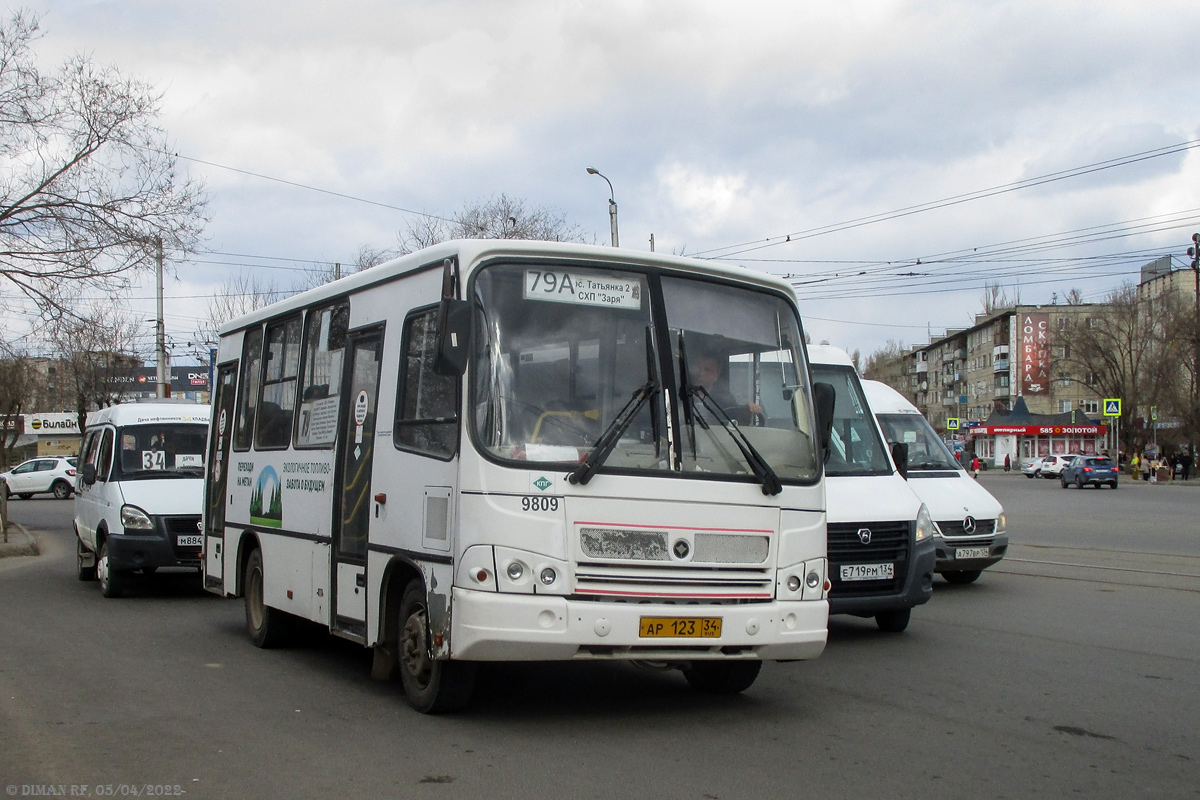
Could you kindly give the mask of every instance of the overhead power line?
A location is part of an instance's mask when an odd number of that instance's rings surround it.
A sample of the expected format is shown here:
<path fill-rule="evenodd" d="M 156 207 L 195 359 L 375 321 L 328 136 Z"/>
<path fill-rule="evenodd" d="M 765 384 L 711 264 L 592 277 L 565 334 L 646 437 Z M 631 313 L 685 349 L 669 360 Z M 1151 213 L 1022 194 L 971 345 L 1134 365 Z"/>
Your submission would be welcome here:
<path fill-rule="evenodd" d="M 1200 138 L 1188 141 L 1013 182 L 877 214 L 857 218 L 843 222 L 801 230 L 785 234 L 697 252 L 693 256 L 721 259 L 801 240 L 908 216 L 1046 184 L 1187 151 L 1200 146 Z"/>

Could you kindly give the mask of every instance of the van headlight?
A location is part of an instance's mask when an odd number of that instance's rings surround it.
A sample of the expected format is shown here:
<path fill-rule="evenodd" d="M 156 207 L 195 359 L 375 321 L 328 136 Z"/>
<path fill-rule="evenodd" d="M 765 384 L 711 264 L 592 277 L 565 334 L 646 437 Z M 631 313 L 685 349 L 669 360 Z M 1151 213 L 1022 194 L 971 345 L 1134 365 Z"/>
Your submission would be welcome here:
<path fill-rule="evenodd" d="M 920 542 L 934 535 L 934 523 L 926 505 L 922 503 L 917 516 L 916 525 L 916 532 L 915 541 Z"/>
<path fill-rule="evenodd" d="M 154 530 L 154 524 L 150 517 L 142 510 L 136 506 L 128 505 L 123 505 L 120 512 L 120 516 L 123 527 L 127 530 Z"/>
<path fill-rule="evenodd" d="M 1001 510 L 996 519 L 994 533 L 997 534 L 1002 534 L 1006 533 L 1006 529 L 1007 523 L 1006 514 Z"/>

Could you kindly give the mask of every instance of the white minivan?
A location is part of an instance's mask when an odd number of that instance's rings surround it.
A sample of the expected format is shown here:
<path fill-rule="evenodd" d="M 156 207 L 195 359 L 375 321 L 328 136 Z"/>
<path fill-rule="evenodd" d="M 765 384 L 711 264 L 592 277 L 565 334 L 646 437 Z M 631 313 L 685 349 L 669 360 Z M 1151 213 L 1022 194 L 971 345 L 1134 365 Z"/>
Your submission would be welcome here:
<path fill-rule="evenodd" d="M 79 580 L 99 580 L 104 597 L 119 596 L 126 588 L 129 574 L 136 569 L 148 574 L 160 567 L 200 567 L 202 540 L 201 520 L 204 479 L 204 461 L 210 406 L 160 400 L 153 402 L 123 404 L 95 411 L 88 414 L 77 479 L 74 526 L 77 537 L 77 563 Z"/>
<path fill-rule="evenodd" d="M 874 618 L 880 630 L 902 632 L 908 625 L 912 608 L 931 599 L 935 558 L 932 520 L 923 502 L 909 486 L 890 453 L 865 396 L 854 364 L 846 353 L 836 347 L 808 345 L 813 382 L 833 385 L 836 394 L 829 456 L 825 464 L 827 501 L 829 574 L 832 585 L 829 598 L 831 614 L 844 613 Z"/>
<path fill-rule="evenodd" d="M 888 441 L 906 443 L 908 451 L 907 473 L 910 486 L 928 507 L 935 524 L 936 571 L 951 583 L 965 584 L 975 581 L 984 569 L 1000 561 L 1006 553 L 1008 544 L 1005 513 L 1000 503 L 964 470 L 917 408 L 892 387 L 880 382 L 868 380 L 863 382 L 863 389 Z"/>

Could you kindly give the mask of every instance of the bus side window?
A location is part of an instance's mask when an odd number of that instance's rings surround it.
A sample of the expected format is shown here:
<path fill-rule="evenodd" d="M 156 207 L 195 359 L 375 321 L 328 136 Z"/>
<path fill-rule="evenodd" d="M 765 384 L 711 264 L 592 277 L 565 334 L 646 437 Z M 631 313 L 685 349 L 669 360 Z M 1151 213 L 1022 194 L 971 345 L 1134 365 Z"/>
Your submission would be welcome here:
<path fill-rule="evenodd" d="M 297 447 L 330 449 L 336 440 L 343 366 L 349 317 L 349 303 L 344 301 L 336 305 L 310 311 L 306 319 L 301 376 L 299 412 L 296 416 L 294 442 Z"/>
<path fill-rule="evenodd" d="M 458 378 L 438 375 L 435 371 L 437 307 L 414 311 L 406 319 L 403 332 L 398 398 L 394 423 L 394 443 L 397 448 L 417 452 L 447 461 L 456 453 L 458 434 Z"/>
<path fill-rule="evenodd" d="M 260 369 L 262 357 L 262 329 L 260 327 L 246 331 L 244 340 L 233 434 L 233 449 L 241 451 L 249 450 L 255 421 L 257 406 Z"/>
<path fill-rule="evenodd" d="M 296 387 L 299 370 L 301 322 L 299 315 L 271 325 L 267 327 L 267 344 L 263 368 L 262 395 L 256 427 L 255 446 L 259 449 L 273 449 L 286 448 L 290 442 L 296 399 Z"/>
<path fill-rule="evenodd" d="M 108 480 L 113 458 L 114 435 L 112 429 L 106 429 L 103 434 L 103 440 L 99 451 L 97 469 L 98 481 L 106 481 Z"/>

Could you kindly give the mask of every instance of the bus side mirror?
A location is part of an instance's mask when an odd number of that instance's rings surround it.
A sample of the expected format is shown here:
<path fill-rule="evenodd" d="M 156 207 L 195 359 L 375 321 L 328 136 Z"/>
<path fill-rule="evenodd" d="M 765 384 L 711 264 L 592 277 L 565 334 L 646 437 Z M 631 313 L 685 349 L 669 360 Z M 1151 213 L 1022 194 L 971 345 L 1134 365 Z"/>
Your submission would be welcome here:
<path fill-rule="evenodd" d="M 80 470 L 80 473 L 82 480 L 85 485 L 93 485 L 97 479 L 97 471 L 95 465 L 91 463 L 85 463 Z"/>
<path fill-rule="evenodd" d="M 457 299 L 459 279 L 456 259 L 448 258 L 444 260 L 441 299 L 438 311 L 436 351 L 434 370 L 438 375 L 459 376 L 464 375 L 470 351 L 469 344 L 471 320 L 471 306 L 469 301 Z"/>
<path fill-rule="evenodd" d="M 908 459 L 908 444 L 900 442 L 893 442 L 890 449 L 892 458 L 898 471 L 902 478 L 907 479 L 908 469 L 907 465 Z"/>
<path fill-rule="evenodd" d="M 827 383 L 816 382 L 813 386 L 813 393 L 816 417 L 823 462 L 828 460 L 832 441 L 832 427 L 834 415 L 836 392 L 833 386 Z"/>

